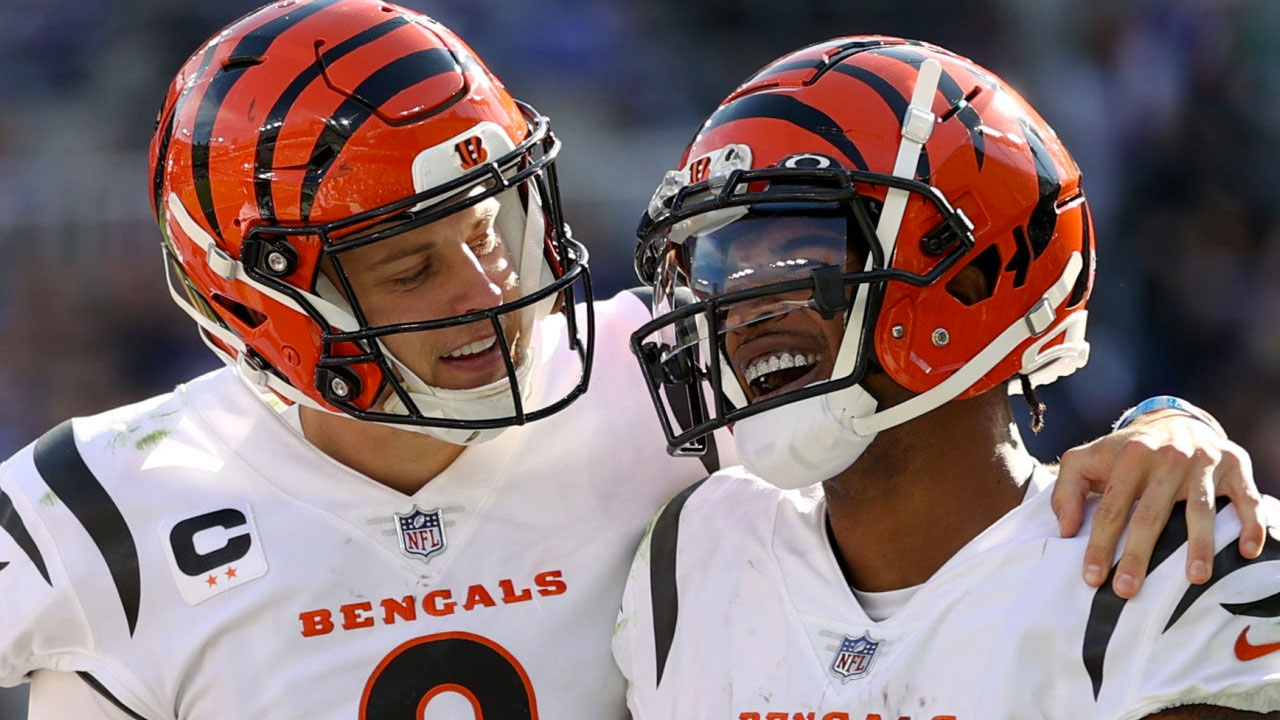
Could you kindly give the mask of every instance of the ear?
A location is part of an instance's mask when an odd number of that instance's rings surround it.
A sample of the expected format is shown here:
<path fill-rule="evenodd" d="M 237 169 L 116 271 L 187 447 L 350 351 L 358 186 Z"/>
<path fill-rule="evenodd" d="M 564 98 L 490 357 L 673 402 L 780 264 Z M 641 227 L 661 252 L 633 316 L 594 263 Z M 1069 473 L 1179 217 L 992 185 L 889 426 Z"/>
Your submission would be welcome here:
<path fill-rule="evenodd" d="M 947 291 L 967 306 L 975 304 L 991 296 L 992 290 L 989 280 L 982 270 L 972 263 L 960 271 L 946 286 Z"/>

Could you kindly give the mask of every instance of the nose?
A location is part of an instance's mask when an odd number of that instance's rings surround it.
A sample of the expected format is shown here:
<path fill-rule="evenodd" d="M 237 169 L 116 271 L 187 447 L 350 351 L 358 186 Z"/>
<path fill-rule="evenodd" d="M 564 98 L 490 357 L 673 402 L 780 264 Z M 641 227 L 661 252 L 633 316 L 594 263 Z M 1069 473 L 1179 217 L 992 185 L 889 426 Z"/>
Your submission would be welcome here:
<path fill-rule="evenodd" d="M 468 313 L 495 307 L 502 303 L 504 294 L 501 283 L 503 279 L 477 257 L 468 244 L 460 243 L 449 255 L 449 264 L 447 269 L 445 290 L 443 299 L 448 315 L 463 315 Z"/>

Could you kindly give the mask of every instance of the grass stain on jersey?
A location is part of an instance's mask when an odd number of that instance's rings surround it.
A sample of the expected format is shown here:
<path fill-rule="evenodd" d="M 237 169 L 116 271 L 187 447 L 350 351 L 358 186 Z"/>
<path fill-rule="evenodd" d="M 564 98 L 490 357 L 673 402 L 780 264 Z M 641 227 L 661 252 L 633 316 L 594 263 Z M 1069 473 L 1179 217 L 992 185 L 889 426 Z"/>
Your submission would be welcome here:
<path fill-rule="evenodd" d="M 150 432 L 135 441 L 134 445 L 136 450 L 141 452 L 152 448 L 169 435 L 170 431 L 166 429 L 158 429 Z"/>
<path fill-rule="evenodd" d="M 155 424 L 177 413 L 178 409 L 154 413 L 145 417 L 134 423 L 124 425 L 107 443 L 108 448 L 113 451 L 120 449 L 133 436 L 142 431 L 147 424 Z M 169 435 L 171 431 L 167 429 L 155 429 L 147 433 L 133 442 L 135 450 L 142 451 L 152 448 L 160 441 Z"/>
<path fill-rule="evenodd" d="M 46 507 L 53 507 L 57 505 L 58 499 L 56 494 L 51 490 L 47 490 L 39 499 L 39 504 Z"/>

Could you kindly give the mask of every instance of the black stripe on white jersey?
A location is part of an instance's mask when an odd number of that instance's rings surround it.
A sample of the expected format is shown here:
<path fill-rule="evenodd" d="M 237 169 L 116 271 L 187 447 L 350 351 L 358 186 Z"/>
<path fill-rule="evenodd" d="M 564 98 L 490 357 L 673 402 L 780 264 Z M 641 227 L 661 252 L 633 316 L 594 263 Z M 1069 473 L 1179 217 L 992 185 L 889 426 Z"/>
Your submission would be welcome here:
<path fill-rule="evenodd" d="M 690 486 L 669 501 L 655 522 L 650 541 L 650 585 L 655 645 L 656 670 L 655 687 L 660 683 L 674 637 L 678 611 L 678 595 L 676 557 L 679 523 L 679 517 L 686 502 L 693 492 L 704 483 L 705 479 Z"/>
<path fill-rule="evenodd" d="M 21 518 L 17 513 L 8 495 L 0 490 L 0 527 L 9 533 L 17 544 L 25 553 L 47 583 L 52 586 L 49 574 L 42 555 Z"/>
<path fill-rule="evenodd" d="M 1222 607 L 1232 614 L 1240 616 L 1273 618 L 1280 617 L 1280 591 L 1275 594 L 1258 600 L 1245 603 L 1223 603 Z"/>
<path fill-rule="evenodd" d="M 1116 562 L 1102 586 L 1095 593 L 1084 633 L 1082 659 L 1091 680 L 1095 700 L 1098 698 L 1103 680 L 1105 654 L 1127 600 L 1116 595 L 1112 585 L 1118 566 Z M 1147 570 L 1148 575 L 1179 548 L 1187 543 L 1188 535 L 1184 500 L 1174 505 L 1170 519 L 1154 546 Z M 1230 502 L 1227 498 L 1218 498 L 1217 503 L 1218 512 Z"/>
<path fill-rule="evenodd" d="M 137 549 L 132 535 L 116 504 L 86 465 L 76 446 L 71 421 L 67 420 L 36 440 L 34 455 L 35 468 L 49 487 L 83 526 L 103 556 L 123 606 L 131 636 L 136 628 L 140 601 L 140 573 Z"/>
<path fill-rule="evenodd" d="M 1175 622 L 1184 615 L 1191 605 L 1216 584 L 1230 574 L 1235 572 L 1256 562 L 1262 562 L 1280 559 L 1280 546 L 1274 541 L 1265 545 L 1263 551 L 1257 558 L 1247 559 L 1240 555 L 1236 543 L 1230 543 L 1216 554 L 1210 579 L 1202 585 L 1190 585 L 1171 614 L 1162 632 L 1168 631 Z M 1236 614 L 1250 614 L 1248 613 L 1232 613 Z"/>
<path fill-rule="evenodd" d="M 107 700 L 118 709 L 130 717 L 136 720 L 146 720 L 146 718 L 132 710 L 117 698 L 108 690 L 95 678 L 87 672 L 79 671 L 76 674 L 97 693 Z"/>

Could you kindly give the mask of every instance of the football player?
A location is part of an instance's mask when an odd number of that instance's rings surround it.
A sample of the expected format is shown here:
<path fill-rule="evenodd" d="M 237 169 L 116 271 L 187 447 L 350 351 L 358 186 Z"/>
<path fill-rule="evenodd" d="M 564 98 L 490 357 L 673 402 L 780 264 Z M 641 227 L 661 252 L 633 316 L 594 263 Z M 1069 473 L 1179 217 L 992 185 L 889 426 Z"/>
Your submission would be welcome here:
<path fill-rule="evenodd" d="M 629 682 L 633 717 L 759 720 L 973 720 L 1045 718 L 1280 718 L 1280 546 L 1242 554 L 1235 510 L 1222 509 L 1212 536 L 1212 581 L 1192 585 L 1184 574 L 1191 514 L 1214 512 L 1209 474 L 1157 538 L 1143 591 L 1128 600 L 1110 583 L 1096 590 L 1071 577 L 1086 540 L 1062 539 L 1047 488 L 1054 478 L 1021 444 L 1008 395 L 1022 393 L 1039 419 L 1035 388 L 1070 373 L 1086 362 L 1085 313 L 1094 275 L 1094 236 L 1079 170 L 1051 128 L 1010 86 L 977 64 L 935 46 L 888 37 L 842 37 L 787 54 L 748 79 L 710 115 L 655 196 L 640 227 L 639 268 L 655 289 L 655 317 L 632 340 L 652 388 L 678 389 L 695 410 L 681 415 L 655 393 L 670 445 L 677 449 L 730 424 L 744 468 L 725 469 L 675 496 L 657 516 L 631 568 L 614 654 Z M 1280 531 L 1275 499 L 1262 503 L 1272 535 Z M 1151 401 L 1195 416 L 1199 410 L 1174 399 Z"/>
<path fill-rule="evenodd" d="M 706 445 L 701 456 L 669 457 L 626 344 L 631 332 L 650 317 L 647 304 L 631 294 L 592 304 L 585 248 L 571 236 L 561 213 L 554 164 L 559 147 L 545 117 L 513 98 L 451 31 L 418 14 L 372 0 L 315 0 L 272 4 L 237 21 L 202 45 L 174 78 L 157 121 L 150 186 L 173 296 L 229 368 L 195 379 L 169 395 L 61 425 L 7 462 L 0 483 L 0 685 L 31 681 L 33 718 L 457 718 L 610 718 L 624 715 L 624 684 L 609 658 L 609 639 L 628 563 L 646 521 L 665 499 L 734 456 L 724 442 Z M 1232 447 L 1198 421 L 1152 413 L 1114 439 L 1150 432 L 1166 446 L 1184 432 L 1213 452 Z M 1248 471 L 1222 464 L 1230 484 L 1243 483 Z M 1125 492 L 1164 486 L 1126 479 Z M 1090 458 L 1119 457 L 1109 448 L 1082 451 Z M 1150 469 L 1182 486 L 1184 476 Z"/>

